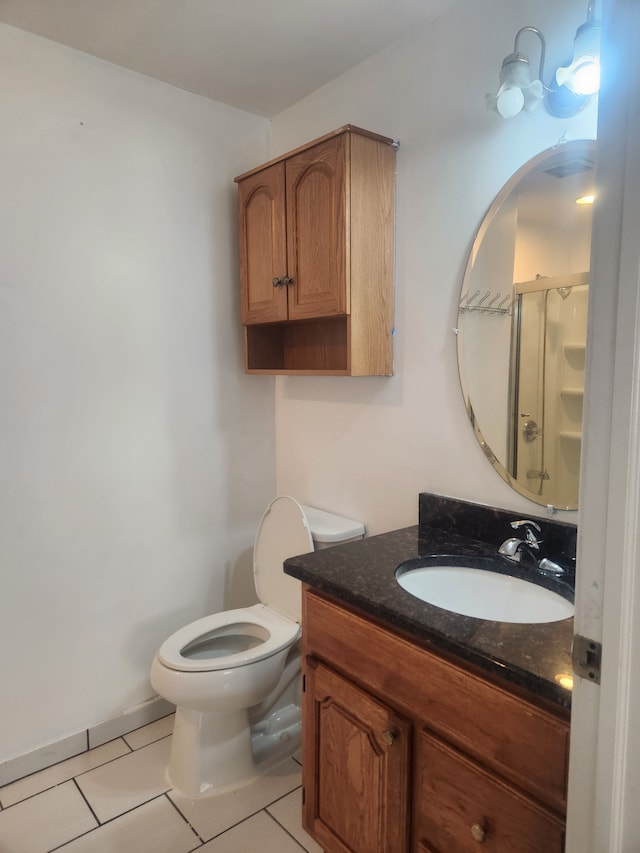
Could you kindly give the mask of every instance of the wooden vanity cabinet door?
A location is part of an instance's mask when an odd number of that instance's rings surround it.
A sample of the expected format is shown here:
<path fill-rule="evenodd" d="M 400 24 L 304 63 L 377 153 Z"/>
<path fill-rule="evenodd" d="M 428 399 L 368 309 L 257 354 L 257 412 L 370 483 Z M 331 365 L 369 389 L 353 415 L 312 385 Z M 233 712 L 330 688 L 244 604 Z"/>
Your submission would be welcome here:
<path fill-rule="evenodd" d="M 285 165 L 281 162 L 246 177 L 238 184 L 240 269 L 241 289 L 241 315 L 243 324 L 269 323 L 287 320 L 287 285 L 273 286 L 274 278 L 279 280 L 286 276 L 287 268 L 286 244 L 285 173 Z"/>
<path fill-rule="evenodd" d="M 306 829 L 328 853 L 407 853 L 409 840 L 410 723 L 372 696 L 313 658 L 306 658 L 305 665 L 303 767 L 304 801 L 302 822 Z"/>
<path fill-rule="evenodd" d="M 341 134 L 296 154 L 286 161 L 287 255 L 288 274 L 294 280 L 288 289 L 289 320 L 301 320 L 349 314 L 349 277 L 347 239 L 347 195 L 349 134 Z"/>
<path fill-rule="evenodd" d="M 423 853 L 472 853 L 481 849 L 487 853 L 561 853 L 564 849 L 564 822 L 535 801 L 431 734 L 425 731 L 419 734 L 415 809 L 417 850 Z"/>

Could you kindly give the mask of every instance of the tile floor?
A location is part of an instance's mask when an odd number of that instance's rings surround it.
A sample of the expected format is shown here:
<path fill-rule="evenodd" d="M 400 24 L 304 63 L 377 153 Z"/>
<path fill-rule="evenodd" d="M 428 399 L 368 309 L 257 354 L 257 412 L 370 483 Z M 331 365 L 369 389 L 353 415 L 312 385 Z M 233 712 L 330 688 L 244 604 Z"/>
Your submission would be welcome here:
<path fill-rule="evenodd" d="M 301 767 L 293 758 L 245 788 L 216 797 L 193 801 L 168 788 L 164 772 L 169 752 L 173 720 L 170 716 L 58 764 L 0 788 L 0 853 L 153 853 L 251 853 L 257 849 L 262 853 L 322 853 L 321 848 L 300 828 Z"/>

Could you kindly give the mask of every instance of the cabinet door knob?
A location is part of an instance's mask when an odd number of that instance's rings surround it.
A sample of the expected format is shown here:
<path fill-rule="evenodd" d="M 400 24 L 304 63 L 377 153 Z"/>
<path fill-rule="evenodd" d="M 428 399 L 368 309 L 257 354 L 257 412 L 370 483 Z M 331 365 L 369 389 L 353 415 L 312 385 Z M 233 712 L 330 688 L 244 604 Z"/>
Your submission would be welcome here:
<path fill-rule="evenodd" d="M 471 827 L 471 834 L 473 838 L 477 843 L 482 844 L 484 843 L 487 837 L 487 831 L 486 822 L 483 818 L 480 822 L 474 823 Z"/>
<path fill-rule="evenodd" d="M 277 278 L 279 277 L 274 277 L 272 281 L 273 287 L 277 287 L 281 286 L 284 282 L 283 279 Z"/>
<path fill-rule="evenodd" d="M 281 283 L 286 286 L 288 286 L 294 284 L 294 280 L 290 277 L 287 275 L 282 279 Z"/>
<path fill-rule="evenodd" d="M 395 732 L 391 730 L 387 730 L 381 733 L 382 740 L 385 745 L 390 746 L 395 742 L 397 736 Z"/>

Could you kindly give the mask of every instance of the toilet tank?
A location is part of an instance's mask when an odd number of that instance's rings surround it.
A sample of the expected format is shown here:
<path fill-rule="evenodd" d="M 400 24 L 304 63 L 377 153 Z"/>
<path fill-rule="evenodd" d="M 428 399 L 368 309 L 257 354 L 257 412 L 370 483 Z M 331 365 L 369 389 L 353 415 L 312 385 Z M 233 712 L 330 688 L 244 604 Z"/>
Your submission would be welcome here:
<path fill-rule="evenodd" d="M 253 563 L 256 592 L 262 604 L 285 617 L 300 622 L 301 616 L 300 581 L 283 572 L 283 562 L 287 558 L 350 541 L 363 538 L 365 531 L 364 524 L 309 506 L 304 506 L 289 496 L 279 496 L 272 501 L 265 511 L 255 538 Z"/>
<path fill-rule="evenodd" d="M 306 505 L 302 506 L 316 550 L 327 548 L 339 544 L 362 539 L 365 534 L 365 526 L 360 522 L 313 507 Z"/>

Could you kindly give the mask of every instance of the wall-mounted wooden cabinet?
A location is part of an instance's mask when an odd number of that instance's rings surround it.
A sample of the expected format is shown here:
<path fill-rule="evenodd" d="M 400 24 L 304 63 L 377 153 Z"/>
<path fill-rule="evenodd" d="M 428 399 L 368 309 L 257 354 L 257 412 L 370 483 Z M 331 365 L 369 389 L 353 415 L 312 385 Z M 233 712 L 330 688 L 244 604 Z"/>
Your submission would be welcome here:
<path fill-rule="evenodd" d="M 395 144 L 391 139 L 348 126 L 236 178 L 238 184 L 241 297 L 241 316 L 245 331 L 246 371 L 252 373 L 360 375 L 390 375 L 393 371 L 393 288 L 394 266 Z"/>
<path fill-rule="evenodd" d="M 485 680 L 482 676 L 400 636 L 307 588 L 303 600 L 303 825 L 327 853 L 468 853 L 479 848 L 497 853 L 561 853 L 564 849 L 569 726 L 567 711 L 544 706 Z"/>

